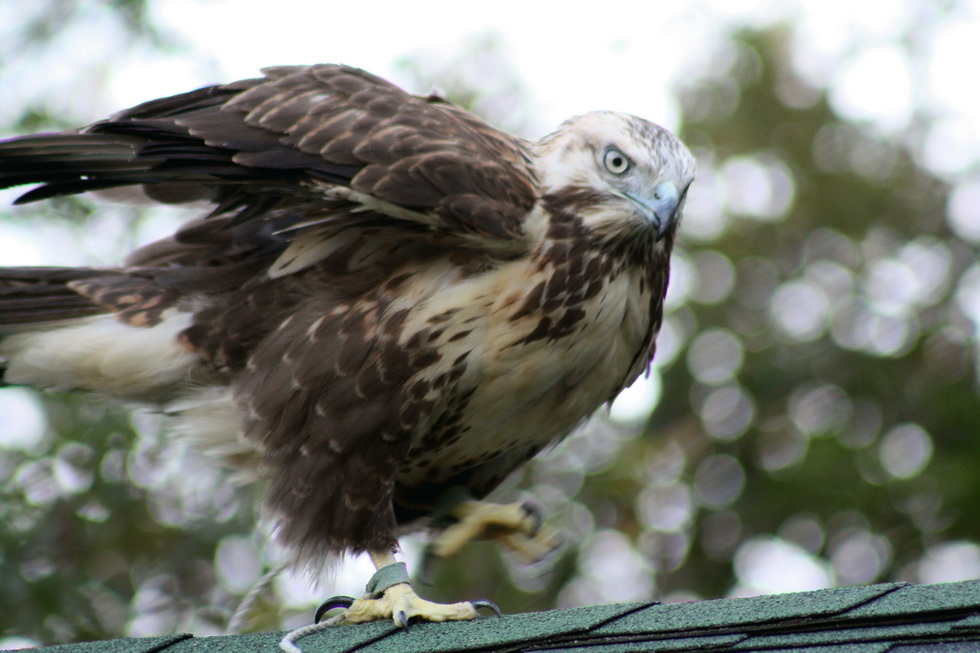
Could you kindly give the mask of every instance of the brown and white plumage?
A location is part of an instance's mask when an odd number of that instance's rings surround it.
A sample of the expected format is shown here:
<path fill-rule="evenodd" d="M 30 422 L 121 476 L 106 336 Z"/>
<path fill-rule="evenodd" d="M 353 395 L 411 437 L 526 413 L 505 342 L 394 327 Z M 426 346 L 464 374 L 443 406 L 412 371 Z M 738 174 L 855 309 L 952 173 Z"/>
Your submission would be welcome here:
<path fill-rule="evenodd" d="M 75 132 L 29 136 L 0 143 L 0 187 L 40 183 L 19 201 L 31 201 L 68 193 L 136 186 L 158 202 L 211 201 L 215 210 L 168 238 L 136 251 L 115 269 L 0 268 L 0 345 L 8 383 L 89 389 L 168 406 L 180 430 L 229 462 L 249 467 L 269 482 L 265 505 L 281 543 L 301 562 L 316 567 L 333 552 L 392 550 L 399 527 L 429 514 L 446 490 L 460 487 L 481 498 L 518 466 L 570 430 L 644 371 L 653 355 L 668 278 L 668 263 L 686 191 L 694 175 L 694 158 L 670 132 L 639 118 L 609 111 L 578 115 L 535 144 L 505 134 L 438 97 L 414 97 L 368 73 L 341 65 L 267 68 L 265 76 L 149 102 Z"/>

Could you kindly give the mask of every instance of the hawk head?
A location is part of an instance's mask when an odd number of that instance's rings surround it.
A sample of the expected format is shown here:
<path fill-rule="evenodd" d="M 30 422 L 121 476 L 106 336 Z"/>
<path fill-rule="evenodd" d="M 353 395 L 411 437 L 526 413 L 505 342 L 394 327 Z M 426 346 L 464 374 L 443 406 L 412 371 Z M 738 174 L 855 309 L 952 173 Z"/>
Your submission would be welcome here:
<path fill-rule="evenodd" d="M 596 111 L 573 117 L 537 144 L 536 172 L 539 176 L 543 195 L 555 197 L 559 205 L 570 204 L 585 227 L 600 233 L 619 234 L 638 230 L 653 231 L 658 242 L 675 232 L 688 188 L 695 175 L 695 158 L 676 136 L 656 124 L 632 115 L 609 111 Z"/>

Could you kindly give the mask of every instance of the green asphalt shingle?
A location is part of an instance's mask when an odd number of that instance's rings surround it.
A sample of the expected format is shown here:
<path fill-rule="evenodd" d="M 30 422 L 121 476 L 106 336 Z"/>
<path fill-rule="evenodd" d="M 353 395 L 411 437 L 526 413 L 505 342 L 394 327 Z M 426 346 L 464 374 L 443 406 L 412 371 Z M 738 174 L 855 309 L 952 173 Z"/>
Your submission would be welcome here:
<path fill-rule="evenodd" d="M 605 635 L 647 633 L 651 623 L 656 623 L 658 632 L 701 630 L 717 627 L 731 629 L 743 624 L 755 624 L 767 622 L 785 622 L 838 614 L 878 598 L 904 586 L 900 584 L 881 584 L 872 586 L 829 589 L 810 592 L 753 597 L 740 599 L 716 600 L 698 602 L 698 610 L 692 610 L 690 603 L 653 605 L 644 610 L 636 612 L 601 628 Z"/>
<path fill-rule="evenodd" d="M 172 646 L 178 642 L 188 639 L 193 639 L 193 635 L 185 634 L 174 634 L 165 636 L 142 638 L 123 638 L 112 640 L 90 642 L 81 644 L 68 644 L 32 649 L 31 651 L 44 651 L 44 653 L 155 653 L 159 651 L 170 651 Z"/>
<path fill-rule="evenodd" d="M 336 626 L 301 638 L 297 643 L 304 653 L 439 653 L 500 651 L 588 653 L 624 653 L 636 651 L 761 651 L 787 653 L 794 651 L 832 651 L 836 653 L 962 653 L 980 650 L 980 581 L 928 585 L 884 584 L 757 597 L 672 604 L 640 603 L 606 605 L 521 614 L 444 624 L 418 623 L 403 631 L 388 623 Z M 140 639 L 124 639 L 37 649 L 46 653 L 264 653 L 279 651 L 278 643 L 286 633 L 264 633 L 235 636 L 195 637 L 185 635 Z"/>

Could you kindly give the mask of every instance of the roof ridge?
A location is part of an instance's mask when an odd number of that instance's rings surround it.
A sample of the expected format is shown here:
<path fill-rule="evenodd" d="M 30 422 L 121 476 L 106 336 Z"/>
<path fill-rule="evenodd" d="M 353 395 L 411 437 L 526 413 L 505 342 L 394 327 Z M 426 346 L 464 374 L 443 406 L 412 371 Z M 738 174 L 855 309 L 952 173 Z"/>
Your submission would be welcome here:
<path fill-rule="evenodd" d="M 860 653 L 941 644 L 980 643 L 980 580 L 926 585 L 894 583 L 826 589 L 784 594 L 675 603 L 652 602 L 598 605 L 510 615 L 464 622 L 412 624 L 408 629 L 399 629 L 389 622 L 339 626 L 303 637 L 300 646 L 306 652 L 331 653 L 366 651 L 382 653 L 470 653 L 492 651 L 582 651 L 608 653 L 655 649 L 675 651 L 715 650 L 762 651 L 787 649 L 844 650 Z M 215 651 L 241 653 L 279 652 L 278 644 L 284 632 L 199 637 L 183 634 L 152 638 L 129 638 L 35 649 L 40 653 L 196 653 Z"/>

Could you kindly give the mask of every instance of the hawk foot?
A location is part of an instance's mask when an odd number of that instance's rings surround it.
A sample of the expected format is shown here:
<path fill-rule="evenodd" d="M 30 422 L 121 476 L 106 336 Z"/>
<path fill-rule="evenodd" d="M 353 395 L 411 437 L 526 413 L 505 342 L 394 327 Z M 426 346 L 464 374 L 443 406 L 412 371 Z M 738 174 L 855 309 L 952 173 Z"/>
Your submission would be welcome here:
<path fill-rule="evenodd" d="M 529 503 L 497 504 L 479 501 L 467 500 L 459 503 L 449 512 L 449 516 L 456 521 L 442 532 L 427 546 L 422 566 L 422 577 L 428 577 L 428 572 L 435 558 L 446 558 L 455 555 L 470 541 L 482 539 L 493 539 L 530 562 L 539 562 L 561 545 L 561 536 L 557 530 L 544 524 L 540 511 L 537 507 Z"/>
<path fill-rule="evenodd" d="M 333 597 L 322 604 L 315 613 L 314 622 L 318 624 L 326 613 L 337 608 L 346 608 L 344 614 L 336 617 L 334 623 L 360 623 L 390 619 L 399 627 L 406 628 L 411 618 L 437 622 L 467 620 L 477 617 L 477 610 L 485 608 L 493 611 L 498 616 L 502 616 L 499 608 L 493 603 L 485 600 L 450 604 L 440 604 L 422 599 L 415 592 L 410 583 L 405 564 L 398 562 L 389 554 L 374 552 L 371 557 L 377 568 L 366 587 L 366 595 L 360 599 L 343 596 Z"/>
<path fill-rule="evenodd" d="M 419 597 L 409 583 L 399 583 L 388 588 L 380 596 L 355 599 L 348 597 L 333 597 L 320 606 L 316 613 L 315 620 L 317 624 L 329 610 L 342 607 L 347 609 L 341 621 L 345 623 L 362 623 L 374 621 L 391 620 L 399 627 L 406 628 L 411 619 L 436 622 L 466 620 L 475 619 L 478 615 L 477 610 L 483 608 L 491 610 L 498 616 L 502 615 L 498 607 L 490 601 L 480 601 L 443 604 L 428 601 Z"/>

